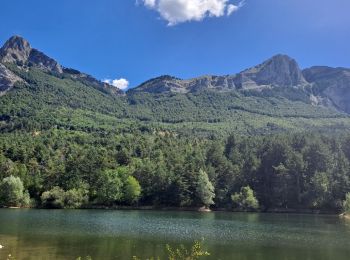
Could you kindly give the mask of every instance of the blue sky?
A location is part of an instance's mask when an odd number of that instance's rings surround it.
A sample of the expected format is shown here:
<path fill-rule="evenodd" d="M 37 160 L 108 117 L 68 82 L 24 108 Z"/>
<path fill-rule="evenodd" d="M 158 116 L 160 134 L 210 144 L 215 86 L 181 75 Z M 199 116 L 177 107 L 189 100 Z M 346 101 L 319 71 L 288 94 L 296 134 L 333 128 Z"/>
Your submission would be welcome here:
<path fill-rule="evenodd" d="M 99 79 L 127 79 L 132 87 L 150 78 L 165 74 L 169 74 L 182 78 L 188 78 L 206 74 L 232 74 L 259 63 L 277 53 L 287 54 L 296 59 L 303 68 L 314 65 L 322 65 L 350 67 L 350 0 L 246 0 L 243 6 L 238 9 L 239 1 L 223 0 L 186 0 L 165 0 L 132 0 L 62 0 L 58 1 L 38 0 L 27 1 L 21 0 L 12 0 L 1 2 L 0 31 L 0 39 L 2 43 L 15 33 L 29 40 L 33 47 L 41 50 L 67 67 L 71 67 L 88 73 Z M 199 10 L 196 5 L 202 1 L 207 2 L 206 6 Z"/>

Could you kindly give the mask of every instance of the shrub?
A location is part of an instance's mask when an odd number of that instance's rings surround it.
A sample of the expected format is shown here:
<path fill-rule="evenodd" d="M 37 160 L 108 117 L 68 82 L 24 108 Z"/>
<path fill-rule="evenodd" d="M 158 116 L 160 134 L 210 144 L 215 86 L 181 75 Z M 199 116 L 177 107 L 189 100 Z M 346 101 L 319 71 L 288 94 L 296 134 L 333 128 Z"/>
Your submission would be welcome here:
<path fill-rule="evenodd" d="M 70 189 L 72 190 L 68 190 L 65 194 L 65 208 L 80 208 L 82 205 L 87 203 L 88 201 L 88 197 L 84 191 L 79 189 Z"/>
<path fill-rule="evenodd" d="M 28 206 L 30 203 L 30 198 L 28 192 L 26 192 L 25 193 L 23 184 L 20 178 L 12 176 L 5 178 L 1 181 L 0 186 L 0 204 L 3 206 L 11 207 Z"/>
<path fill-rule="evenodd" d="M 238 193 L 236 193 L 231 197 L 233 202 L 236 206 L 238 208 L 242 210 L 256 210 L 259 208 L 259 204 L 257 199 L 255 198 L 254 191 L 248 186 L 244 187 L 242 187 L 240 192 Z"/>
<path fill-rule="evenodd" d="M 107 170 L 103 172 L 102 171 L 99 181 L 99 188 L 97 192 L 97 196 L 98 202 L 106 204 L 112 204 L 118 201 L 120 201 L 123 195 L 122 191 L 123 183 L 119 173 L 118 170 Z"/>
<path fill-rule="evenodd" d="M 129 176 L 126 180 L 125 184 L 124 185 L 124 197 L 123 197 L 125 202 L 131 204 L 137 202 L 141 194 L 141 187 L 138 181 L 133 176 Z"/>
<path fill-rule="evenodd" d="M 51 208 L 60 209 L 65 207 L 65 191 L 59 187 L 55 187 L 49 191 L 44 192 L 41 196 L 41 201 L 43 206 L 47 208 Z"/>
<path fill-rule="evenodd" d="M 49 191 L 44 192 L 41 197 L 41 199 L 43 207 L 50 208 L 62 209 L 63 208 L 79 208 L 84 204 L 88 202 L 88 197 L 84 191 L 80 189 L 73 189 L 66 191 L 65 191 L 59 187 L 55 187 Z"/>

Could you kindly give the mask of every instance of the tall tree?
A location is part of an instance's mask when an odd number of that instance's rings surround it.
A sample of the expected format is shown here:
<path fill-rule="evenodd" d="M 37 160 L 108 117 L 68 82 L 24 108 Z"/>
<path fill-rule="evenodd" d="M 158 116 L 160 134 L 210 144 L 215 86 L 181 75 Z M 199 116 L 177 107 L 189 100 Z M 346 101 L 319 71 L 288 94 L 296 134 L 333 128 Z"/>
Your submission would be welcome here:
<path fill-rule="evenodd" d="M 209 207 L 209 206 L 214 204 L 213 198 L 214 199 L 215 197 L 214 188 L 208 177 L 207 173 L 201 169 L 200 170 L 198 176 L 196 191 L 197 195 L 201 202 L 205 207 Z"/>
<path fill-rule="evenodd" d="M 0 184 L 0 204 L 4 206 L 11 206 L 15 207 L 20 206 L 27 206 L 29 203 L 29 194 L 24 191 L 24 187 L 22 182 L 20 178 L 12 176 L 10 176 L 3 179 Z"/>

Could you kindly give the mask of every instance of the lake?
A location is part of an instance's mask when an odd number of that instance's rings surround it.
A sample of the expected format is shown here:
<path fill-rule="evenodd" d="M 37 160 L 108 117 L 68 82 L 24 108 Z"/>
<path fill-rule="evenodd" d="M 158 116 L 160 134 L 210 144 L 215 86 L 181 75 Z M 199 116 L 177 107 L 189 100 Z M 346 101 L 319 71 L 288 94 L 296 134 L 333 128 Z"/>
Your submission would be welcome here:
<path fill-rule="evenodd" d="M 247 260 L 253 259 L 266 260 L 281 259 L 285 260 L 318 259 L 346 260 L 350 258 L 350 223 L 335 216 L 318 215 L 263 214 L 218 212 L 208 213 L 186 212 L 150 211 L 66 210 L 4 209 L 0 209 L 0 244 L 4 246 L 0 251 L 0 259 L 6 259 L 7 254 L 12 254 L 17 260 L 28 259 L 75 259 L 79 256 L 85 256 L 89 255 L 94 259 L 130 259 L 135 255 L 144 259 L 153 256 L 164 256 L 166 243 L 172 246 L 190 245 L 196 240 L 203 240 L 203 248 L 210 252 L 211 256 L 203 259 L 214 259 Z"/>

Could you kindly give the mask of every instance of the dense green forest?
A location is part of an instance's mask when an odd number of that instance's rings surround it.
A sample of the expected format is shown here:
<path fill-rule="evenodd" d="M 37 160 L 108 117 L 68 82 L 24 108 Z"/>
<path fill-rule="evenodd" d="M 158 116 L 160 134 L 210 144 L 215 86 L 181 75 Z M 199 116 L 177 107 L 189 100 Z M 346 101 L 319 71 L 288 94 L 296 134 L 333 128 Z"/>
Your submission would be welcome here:
<path fill-rule="evenodd" d="M 32 206 L 52 208 L 71 208 L 121 205 L 146 206 L 203 207 L 248 210 L 267 210 L 277 208 L 339 210 L 347 207 L 346 197 L 350 190 L 350 135 L 347 131 L 350 121 L 348 116 L 327 108 L 313 106 L 306 100 L 292 98 L 302 94 L 293 89 L 281 92 L 235 92 L 225 93 L 206 91 L 184 94 L 167 93 L 157 94 L 131 92 L 123 96 L 114 96 L 93 87 L 87 82 L 67 74 L 56 75 L 33 68 L 26 70 L 7 64 L 9 68 L 26 81 L 17 82 L 13 89 L 0 98 L 0 204 L 4 206 Z"/>
<path fill-rule="evenodd" d="M 65 131 L 56 129 L 34 135 L 27 133 L 8 133 L 1 136 L 0 170 L 2 182 L 1 197 L 4 202 L 9 193 L 2 192 L 9 184 L 9 176 L 19 177 L 24 186 L 12 202 L 8 197 L 8 206 L 20 204 L 26 190 L 36 205 L 55 208 L 100 205 L 147 205 L 192 207 L 211 206 L 215 208 L 239 208 L 243 210 L 252 209 L 291 208 L 340 210 L 350 187 L 350 134 L 330 138 L 321 134 L 286 134 L 257 137 L 239 137 L 231 134 L 228 138 L 203 139 L 199 138 L 181 138 L 170 133 L 143 133 L 138 130 L 127 133 L 86 133 L 79 131 Z"/>

